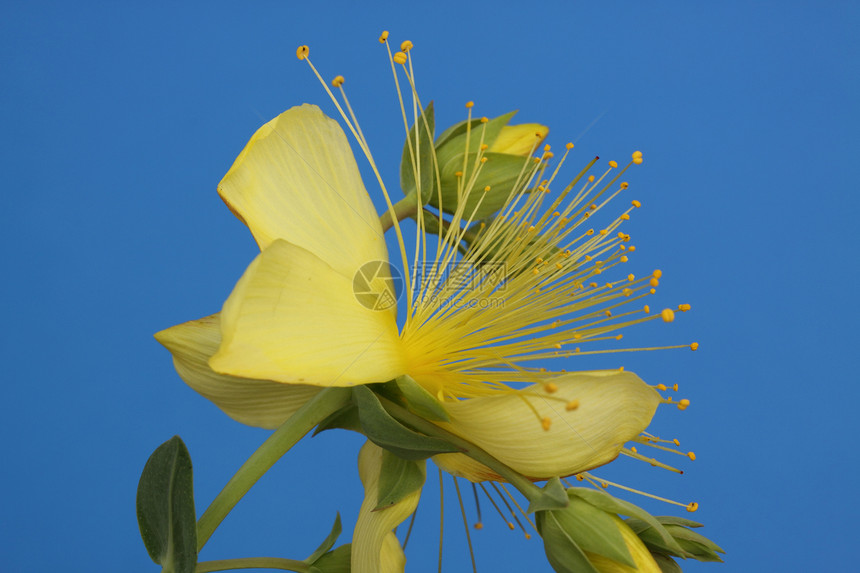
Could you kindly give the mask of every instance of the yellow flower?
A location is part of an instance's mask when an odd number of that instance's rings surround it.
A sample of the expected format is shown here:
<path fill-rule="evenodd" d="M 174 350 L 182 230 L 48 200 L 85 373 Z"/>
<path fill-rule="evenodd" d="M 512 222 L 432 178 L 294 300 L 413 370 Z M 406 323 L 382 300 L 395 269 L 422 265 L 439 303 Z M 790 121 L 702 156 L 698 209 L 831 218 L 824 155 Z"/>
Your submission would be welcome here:
<path fill-rule="evenodd" d="M 155 335 L 172 353 L 181 378 L 241 423 L 277 427 L 320 388 L 384 382 L 407 373 L 445 405 L 451 420 L 442 426 L 478 445 L 522 474 L 537 479 L 581 472 L 609 462 L 648 425 L 662 397 L 632 373 L 621 370 L 568 373 L 529 367 L 530 363 L 608 350 L 579 347 L 620 337 L 618 329 L 655 318 L 670 322 L 673 311 L 656 312 L 626 304 L 654 292 L 660 272 L 637 279 L 631 275 L 607 283 L 603 273 L 627 260 L 629 236 L 617 230 L 637 204 L 595 231 L 588 225 L 611 197 L 627 188 L 615 163 L 594 177 L 584 170 L 556 196 L 549 193 L 557 172 L 544 174 L 551 152 L 525 166 L 523 182 L 511 190 L 499 217 L 483 226 L 471 226 L 468 249 L 464 242 L 471 215 L 459 207 L 438 239 L 427 236 L 419 210 L 414 256 L 408 257 L 401 227 L 395 223 L 405 275 L 406 317 L 398 330 L 395 305 L 370 305 L 356 293 L 356 281 L 367 279 L 367 265 L 382 273 L 368 286 L 384 290 L 388 256 L 382 230 L 342 128 L 313 105 L 291 108 L 258 130 L 219 185 L 220 196 L 249 228 L 261 249 L 217 315 L 175 326 Z M 436 457 L 443 469 L 475 481 L 497 478 L 490 470 L 459 453 Z M 465 186 L 462 193 L 482 192 Z M 638 151 L 631 163 L 642 162 Z"/>

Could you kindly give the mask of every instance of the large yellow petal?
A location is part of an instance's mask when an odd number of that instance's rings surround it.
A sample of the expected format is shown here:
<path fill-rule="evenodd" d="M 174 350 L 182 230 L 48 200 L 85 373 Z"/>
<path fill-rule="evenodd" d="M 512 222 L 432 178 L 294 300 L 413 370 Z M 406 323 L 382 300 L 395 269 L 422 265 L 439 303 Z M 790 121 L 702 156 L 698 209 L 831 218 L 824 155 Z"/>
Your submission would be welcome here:
<path fill-rule="evenodd" d="M 369 261 L 387 261 L 387 251 L 376 211 L 361 180 L 357 165 L 345 135 L 337 122 L 325 116 L 318 107 L 307 104 L 289 109 L 263 126 L 256 132 L 219 185 L 219 194 L 235 214 L 248 226 L 262 250 L 278 237 L 302 247 L 315 254 L 345 276 L 352 278 L 359 267 Z"/>
<path fill-rule="evenodd" d="M 551 379 L 559 388 L 554 394 L 547 394 L 539 384 L 508 395 L 477 398 L 446 404 L 451 422 L 439 424 L 480 447 L 521 474 L 534 479 L 543 479 L 574 474 L 605 464 L 616 458 L 625 443 L 646 429 L 661 399 L 660 395 L 633 373 L 615 370 L 571 373 Z M 434 461 L 447 472 L 474 481 L 501 479 L 495 472 L 462 454 L 442 454 L 434 457 Z M 580 405 L 574 410 L 566 411 L 565 403 L 576 399 Z M 548 431 L 543 430 L 540 419 L 546 416 L 552 421 Z"/>
<path fill-rule="evenodd" d="M 241 423 L 266 428 L 276 428 L 317 393 L 321 390 L 318 386 L 291 385 L 265 380 L 254 380 L 215 373 L 208 365 L 208 360 L 217 350 L 221 342 L 220 315 L 211 316 L 177 325 L 155 334 L 155 338 L 172 353 L 176 370 L 182 379 L 193 389 L 216 404 L 222 411 Z"/>
<path fill-rule="evenodd" d="M 405 556 L 401 560 L 394 550 L 390 537 L 391 531 L 415 511 L 421 494 L 421 487 L 405 496 L 395 504 L 378 510 L 375 509 L 378 503 L 378 490 L 382 464 L 383 449 L 368 441 L 360 450 L 358 463 L 359 475 L 365 490 L 365 497 L 362 503 L 353 534 L 351 550 L 351 572 L 356 573 L 376 573 L 391 571 L 402 571 L 401 565 L 405 564 Z"/>
<path fill-rule="evenodd" d="M 303 248 L 279 239 L 271 243 L 250 265 L 225 303 L 222 313 L 222 345 L 208 363 L 216 372 L 244 377 L 323 386 L 345 386 L 386 381 L 404 373 L 402 350 L 393 309 L 372 310 L 359 301 L 353 289 L 353 281 L 344 277 L 316 255 Z"/>

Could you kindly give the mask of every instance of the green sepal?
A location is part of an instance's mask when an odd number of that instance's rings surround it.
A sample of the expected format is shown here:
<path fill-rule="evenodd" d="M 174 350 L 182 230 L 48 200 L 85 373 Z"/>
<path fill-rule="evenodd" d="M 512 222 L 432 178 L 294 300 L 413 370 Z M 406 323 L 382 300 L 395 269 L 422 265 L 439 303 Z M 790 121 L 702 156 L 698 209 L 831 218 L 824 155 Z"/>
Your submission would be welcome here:
<path fill-rule="evenodd" d="M 411 377 L 407 375 L 401 375 L 393 381 L 405 400 L 407 408 L 414 413 L 428 420 L 449 422 L 450 418 L 443 405 L 436 398 L 420 385 Z"/>
<path fill-rule="evenodd" d="M 662 573 L 682 573 L 682 569 L 672 557 L 661 553 L 652 553 L 652 557 L 660 568 Z"/>
<path fill-rule="evenodd" d="M 460 166 L 457 170 L 462 170 L 464 153 L 477 153 L 482 143 L 491 147 L 501 132 L 502 128 L 506 126 L 517 111 L 513 111 L 489 120 L 485 125 L 478 120 L 473 120 L 472 129 L 468 136 L 469 143 L 467 151 L 466 145 L 467 135 L 466 131 L 467 123 L 463 121 L 450 129 L 445 131 L 436 143 L 437 157 L 440 167 L 445 165 L 454 158 L 459 158 Z M 470 169 L 472 165 L 467 162 L 466 168 Z M 481 137 L 483 131 L 483 141 Z"/>
<path fill-rule="evenodd" d="M 197 529 L 193 495 L 193 479 L 192 464 L 189 452 L 179 436 L 174 436 L 156 449 L 146 462 L 138 485 L 136 502 L 138 523 L 144 544 L 153 561 L 162 566 L 163 571 L 173 573 L 194 573 L 197 561 Z"/>
<path fill-rule="evenodd" d="M 463 217 L 479 220 L 496 213 L 507 201 L 516 183 L 518 188 L 527 184 L 524 173 L 528 173 L 528 164 L 533 158 L 499 153 L 485 152 L 482 156 L 488 159 L 480 168 L 480 172 L 473 183 L 463 211 Z M 453 213 L 458 207 L 458 191 L 459 181 L 454 172 L 462 170 L 462 158 L 455 157 L 441 167 L 442 178 L 441 192 L 443 211 Z M 438 196 L 434 195 L 430 199 L 430 205 L 438 208 Z M 476 154 L 470 154 L 467 161 L 469 166 L 474 166 Z M 468 181 L 471 176 L 471 167 L 470 171 L 462 178 Z M 490 191 L 483 191 L 486 186 L 490 187 Z"/>
<path fill-rule="evenodd" d="M 338 512 L 334 523 L 329 534 L 317 548 L 304 562 L 313 564 L 333 547 L 342 530 L 341 518 Z"/>
<path fill-rule="evenodd" d="M 422 205 L 427 203 L 435 192 L 435 164 L 434 160 L 435 150 L 433 138 L 435 130 L 433 102 L 431 101 L 410 129 L 403 150 L 400 169 L 400 184 L 405 196 L 420 188 L 422 199 Z M 416 141 L 418 158 L 417 163 L 420 173 L 420 180 L 416 183 L 414 153 L 416 149 Z"/>
<path fill-rule="evenodd" d="M 670 549 L 669 553 L 676 552 L 684 553 L 681 547 L 657 519 L 648 512 L 629 502 L 614 497 L 604 491 L 578 487 L 568 489 L 568 493 L 578 496 L 605 512 L 624 515 L 642 520 L 649 523 L 662 540 L 666 547 Z"/>
<path fill-rule="evenodd" d="M 422 487 L 426 478 L 425 463 L 404 459 L 386 450 L 382 454 L 381 471 L 378 484 L 378 501 L 374 511 L 384 509 L 397 503 L 406 496 Z"/>
<path fill-rule="evenodd" d="M 569 497 L 561 481 L 557 476 L 547 481 L 544 487 L 540 489 L 540 495 L 530 500 L 527 513 L 531 513 L 543 510 L 565 509 L 569 504 Z"/>
<path fill-rule="evenodd" d="M 313 437 L 324 431 L 334 429 L 343 429 L 355 431 L 361 433 L 362 431 L 357 408 L 354 404 L 351 404 L 333 413 L 321 421 L 315 429 L 312 435 Z"/>
<path fill-rule="evenodd" d="M 408 428 L 396 420 L 384 409 L 376 395 L 367 387 L 362 385 L 353 388 L 353 398 L 358 409 L 362 432 L 372 441 L 379 446 L 394 453 L 407 460 L 421 460 L 440 453 L 446 453 L 459 452 L 460 450 L 443 439 L 427 436 Z"/>
<path fill-rule="evenodd" d="M 616 562 L 635 568 L 636 564 L 633 560 L 625 541 L 612 514 L 599 509 L 578 497 L 572 496 L 570 500 L 570 506 L 564 510 L 553 511 L 553 513 L 567 534 L 574 539 L 583 551 L 603 556 Z"/>
<path fill-rule="evenodd" d="M 566 532 L 555 511 L 538 511 L 535 516 L 536 527 L 544 542 L 544 547 L 549 563 L 557 573 L 599 573 L 588 559 L 584 552 L 573 538 Z"/>
<path fill-rule="evenodd" d="M 350 573 L 351 569 L 351 544 L 344 544 L 331 551 L 324 554 L 312 564 L 313 573 Z"/>
<path fill-rule="evenodd" d="M 470 125 L 473 130 L 480 125 L 482 119 L 478 118 L 477 119 L 465 120 L 459 122 L 451 126 L 444 131 L 440 135 L 436 140 L 436 147 L 438 148 L 443 146 L 447 142 L 453 138 L 460 135 L 465 134 Z"/>
<path fill-rule="evenodd" d="M 661 524 L 666 525 L 672 524 L 690 528 L 698 528 L 703 527 L 703 524 L 695 521 L 689 520 L 688 519 L 676 516 L 654 516 Z"/>
<path fill-rule="evenodd" d="M 665 541 L 655 530 L 652 524 L 633 518 L 627 519 L 626 522 L 639 537 L 652 553 L 658 552 L 682 558 L 691 558 L 701 561 L 723 561 L 717 553 L 726 553 L 723 549 L 700 534 L 691 530 L 684 526 L 671 523 L 673 521 L 689 521 L 682 518 L 674 518 L 670 516 L 661 516 L 656 518 L 677 544 L 680 551 L 676 548 L 668 546 Z"/>

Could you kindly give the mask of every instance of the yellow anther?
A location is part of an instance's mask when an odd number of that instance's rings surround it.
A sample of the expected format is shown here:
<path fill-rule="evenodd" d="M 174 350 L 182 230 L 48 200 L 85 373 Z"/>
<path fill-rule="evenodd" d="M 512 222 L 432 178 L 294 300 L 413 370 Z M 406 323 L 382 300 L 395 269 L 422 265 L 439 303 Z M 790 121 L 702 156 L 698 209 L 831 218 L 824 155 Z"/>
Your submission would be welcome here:
<path fill-rule="evenodd" d="M 562 348 L 562 345 L 559 343 L 558 343 L 554 345 L 554 348 L 558 350 Z"/>
<path fill-rule="evenodd" d="M 621 237 L 624 242 L 629 242 L 631 238 L 632 237 L 628 234 L 623 234 L 623 237 Z M 621 236 L 621 234 L 618 235 Z"/>
<path fill-rule="evenodd" d="M 666 401 L 667 403 L 671 403 L 673 402 L 673 398 L 671 396 L 667 398 L 666 397 Z"/>
<path fill-rule="evenodd" d="M 486 163 L 488 159 L 486 158 L 488 157 L 482 157 L 481 159 L 481 163 Z"/>
<path fill-rule="evenodd" d="M 591 204 L 589 207 L 590 210 L 595 210 L 597 209 L 597 205 L 595 204 Z"/>
<path fill-rule="evenodd" d="M 680 446 L 680 441 L 677 439 L 672 439 L 673 443 L 677 446 Z"/>
<path fill-rule="evenodd" d="M 578 481 L 582 481 L 584 480 L 584 476 L 580 475 L 581 474 L 576 474 L 576 476 L 575 476 Z"/>
<path fill-rule="evenodd" d="M 649 292 L 651 293 L 649 294 L 653 294 L 652 295 L 656 293 L 656 289 L 652 288 L 651 288 Z"/>
<path fill-rule="evenodd" d="M 676 382 L 672 387 L 673 391 L 678 391 L 679 386 L 678 385 Z"/>
<path fill-rule="evenodd" d="M 332 81 L 332 86 L 336 88 L 342 86 L 345 80 L 343 76 L 341 75 L 337 75 Z"/>
<path fill-rule="evenodd" d="M 482 144 L 480 148 L 483 151 L 487 150 L 489 147 L 490 146 L 486 144 Z"/>
<path fill-rule="evenodd" d="M 622 294 L 626 297 L 632 296 L 633 292 L 631 289 L 627 288 L 626 288 L 622 290 Z"/>
<path fill-rule="evenodd" d="M 554 217 L 556 217 L 560 216 L 560 212 L 558 211 L 554 211 L 553 214 Z"/>
<path fill-rule="evenodd" d="M 623 263 L 625 263 L 629 260 L 627 256 L 621 256 L 619 260 Z"/>
<path fill-rule="evenodd" d="M 489 121 L 487 117 L 482 117 L 481 119 L 480 117 L 480 122 L 483 123 L 488 123 L 488 121 Z"/>
<path fill-rule="evenodd" d="M 393 55 L 393 61 L 398 64 L 405 64 L 407 60 L 407 56 L 404 52 L 401 51 L 397 52 Z"/>
<path fill-rule="evenodd" d="M 636 447 L 632 445 L 630 449 L 632 453 L 638 453 L 638 451 Z"/>
<path fill-rule="evenodd" d="M 565 405 L 565 410 L 567 411 L 571 411 L 576 410 L 579 406 L 579 401 L 576 399 L 574 399 L 570 401 Z"/>
<path fill-rule="evenodd" d="M 690 347 L 692 351 L 696 351 L 698 348 L 700 343 L 694 342 L 692 343 L 691 343 Z"/>
<path fill-rule="evenodd" d="M 692 452 L 688 452 L 687 455 L 691 461 L 695 461 L 696 457 L 695 453 L 691 451 Z"/>
<path fill-rule="evenodd" d="M 597 288 L 598 286 L 599 285 L 595 282 L 592 282 L 588 285 L 592 288 Z"/>
<path fill-rule="evenodd" d="M 621 221 L 622 220 L 626 220 L 625 221 L 630 219 L 630 216 L 626 213 L 625 213 L 620 216 Z"/>
<path fill-rule="evenodd" d="M 544 431 L 548 431 L 551 427 L 552 421 L 549 417 L 544 417 L 541 422 L 542 427 Z"/>
<path fill-rule="evenodd" d="M 656 386 L 658 390 L 665 391 L 669 388 L 665 385 L 661 383 Z"/>
<path fill-rule="evenodd" d="M 467 109 L 471 109 L 474 105 L 474 102 L 472 101 L 468 101 L 465 105 L 465 106 Z"/>
<path fill-rule="evenodd" d="M 649 313 L 650 313 L 650 307 L 649 305 L 645 305 L 643 309 L 646 314 Z"/>
<path fill-rule="evenodd" d="M 610 317 L 612 316 L 612 314 L 610 310 L 605 310 L 604 312 L 605 316 Z"/>
<path fill-rule="evenodd" d="M 382 32 L 379 38 L 379 42 L 384 44 L 387 40 L 389 35 L 389 33 L 387 30 Z"/>
<path fill-rule="evenodd" d="M 538 275 L 539 273 L 539 269 L 535 268 L 534 267 L 533 271 L 532 271 L 534 275 Z"/>
<path fill-rule="evenodd" d="M 594 231 L 593 229 L 589 229 L 586 233 L 586 235 L 593 235 Z M 586 256 L 586 261 L 591 260 L 591 257 L 587 255 Z"/>
<path fill-rule="evenodd" d="M 667 323 L 672 322 L 674 319 L 674 312 L 670 309 L 667 308 L 662 311 L 661 316 L 662 316 L 662 320 Z"/>
<path fill-rule="evenodd" d="M 543 159 L 550 159 L 554 157 L 554 154 L 551 152 L 545 152 L 543 155 Z"/>
<path fill-rule="evenodd" d="M 410 40 L 406 40 L 401 43 L 400 50 L 403 52 L 407 52 L 413 48 L 413 44 Z"/>
<path fill-rule="evenodd" d="M 634 207 L 638 208 L 641 207 L 641 202 L 637 200 L 633 200 L 631 203 Z"/>
<path fill-rule="evenodd" d="M 643 161 L 643 156 L 641 152 L 642 151 L 635 151 L 632 155 L 632 157 L 633 163 L 638 165 L 642 163 Z"/>
<path fill-rule="evenodd" d="M 621 340 L 623 338 L 623 334 L 619 334 L 614 338 L 617 340 Z"/>
<path fill-rule="evenodd" d="M 483 529 L 483 524 L 482 522 L 478 522 L 474 524 L 474 528 L 477 530 L 479 530 Z"/>
<path fill-rule="evenodd" d="M 606 235 L 608 234 L 608 230 L 604 229 L 602 230 L 601 230 L 598 232 L 602 235 Z"/>
<path fill-rule="evenodd" d="M 566 144 L 566 149 L 570 150 L 574 148 L 574 144 L 570 142 Z"/>
<path fill-rule="evenodd" d="M 692 502 L 688 504 L 686 508 L 688 512 L 693 512 L 697 511 L 698 507 L 698 503 L 694 502 Z"/>
<path fill-rule="evenodd" d="M 679 410 L 685 410 L 690 405 L 690 401 L 687 399 L 683 399 L 679 401 L 677 406 Z"/>
<path fill-rule="evenodd" d="M 306 45 L 300 45 L 296 51 L 296 55 L 299 60 L 303 60 L 307 58 L 309 54 L 309 47 Z"/>
<path fill-rule="evenodd" d="M 613 160 L 612 160 L 608 162 L 608 163 L 611 168 L 617 168 L 618 166 L 617 162 Z"/>
<path fill-rule="evenodd" d="M 629 282 L 630 281 L 631 282 L 635 280 L 635 275 L 631 274 L 629 274 L 627 278 Z"/>
<path fill-rule="evenodd" d="M 510 530 L 515 530 L 515 527 L 513 523 L 512 522 L 508 522 L 507 524 Z"/>
<path fill-rule="evenodd" d="M 689 311 L 691 309 L 691 305 L 689 304 L 680 304 L 677 309 L 683 312 Z"/>
<path fill-rule="evenodd" d="M 657 279 L 661 278 L 662 276 L 662 271 L 659 269 L 657 269 L 653 271 L 652 276 Z"/>
<path fill-rule="evenodd" d="M 455 177 L 459 177 L 458 178 L 463 176 L 463 172 L 461 171 L 456 171 L 455 173 Z"/>
<path fill-rule="evenodd" d="M 558 387 L 555 383 L 551 382 L 547 382 L 544 387 L 545 391 L 549 393 L 553 393 L 557 391 Z"/>
<path fill-rule="evenodd" d="M 579 340 L 577 339 L 581 339 L 582 335 L 581 333 L 574 333 L 573 338 Z"/>
<path fill-rule="evenodd" d="M 544 145 L 544 151 L 550 151 L 551 147 L 549 144 L 545 144 L 547 145 Z"/>
<path fill-rule="evenodd" d="M 656 280 L 658 279 L 652 277 L 649 282 L 649 283 L 651 287 L 655 287 L 659 286 L 659 280 Z"/>
<path fill-rule="evenodd" d="M 628 246 L 628 251 L 630 252 L 634 252 L 636 249 L 636 247 L 632 245 Z"/>
<path fill-rule="evenodd" d="M 627 182 L 623 182 L 619 185 L 622 190 L 626 190 L 629 186 L 629 183 Z"/>
<path fill-rule="evenodd" d="M 619 248 L 621 251 L 625 251 L 627 247 L 624 245 L 619 245 Z"/>
<path fill-rule="evenodd" d="M 491 186 L 488 185 L 484 187 L 483 191 L 486 192 L 490 191 L 491 187 Z"/>

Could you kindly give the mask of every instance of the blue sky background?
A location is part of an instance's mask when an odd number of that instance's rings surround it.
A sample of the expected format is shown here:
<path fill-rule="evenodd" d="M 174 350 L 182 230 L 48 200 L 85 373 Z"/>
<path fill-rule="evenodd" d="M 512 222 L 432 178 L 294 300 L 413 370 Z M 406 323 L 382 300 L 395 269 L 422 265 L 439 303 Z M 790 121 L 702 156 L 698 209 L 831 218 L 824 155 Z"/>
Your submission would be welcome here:
<path fill-rule="evenodd" d="M 381 29 L 412 42 L 422 97 L 435 100 L 438 126 L 462 119 L 466 100 L 475 100 L 477 113 L 490 116 L 519 108 L 518 120 L 548 124 L 555 147 L 575 139 L 582 163 L 593 154 L 621 160 L 642 148 L 646 163 L 630 174 L 631 189 L 644 204 L 628 227 L 639 250 L 630 272 L 664 271 L 658 306 L 689 302 L 694 308 L 672 324 L 641 327 L 628 340 L 657 345 L 700 341 L 699 352 L 664 351 L 569 362 L 569 369 L 626 367 L 652 382 L 678 383 L 693 405 L 685 412 L 661 408 L 654 425 L 658 434 L 679 438 L 699 456 L 682 477 L 635 463 L 619 463 L 601 474 L 680 501 L 698 500 L 706 533 L 728 550 L 727 565 L 684 563 L 684 571 L 778 571 L 849 570 L 856 559 L 856 417 L 856 305 L 850 301 L 858 276 L 856 224 L 858 197 L 859 6 L 854 2 L 669 2 L 426 3 L 421 6 L 275 2 L 120 5 L 106 2 L 58 3 L 5 1 L 0 8 L 0 160 L 5 178 L 0 236 L 3 253 L 2 407 L 3 508 L 0 512 L 0 567 L 5 571 L 156 571 L 139 539 L 133 504 L 137 479 L 150 451 L 173 434 L 182 435 L 194 459 L 198 513 L 268 434 L 235 423 L 181 382 L 152 332 L 217 311 L 256 250 L 250 235 L 217 198 L 215 187 L 256 127 L 287 108 L 308 101 L 333 111 L 315 78 L 293 55 L 297 44 L 310 44 L 312 59 L 328 78 L 341 73 L 368 139 L 390 185 L 395 185 L 403 137 L 386 58 L 376 39 Z M 355 465 L 359 436 L 330 432 L 301 443 L 258 484 L 215 534 L 200 559 L 269 555 L 302 558 L 324 537 L 337 510 L 342 511 L 348 541 L 361 495 Z M 548 571 L 538 537 L 527 541 L 488 516 L 475 541 L 480 572 Z M 432 471 L 408 554 L 410 572 L 435 571 L 438 536 L 438 485 Z M 466 571 L 469 563 L 455 506 L 448 504 L 445 540 L 445 571 Z M 675 513 L 675 507 L 633 499 L 654 513 Z M 375 201 L 379 190 L 365 177 Z"/>

